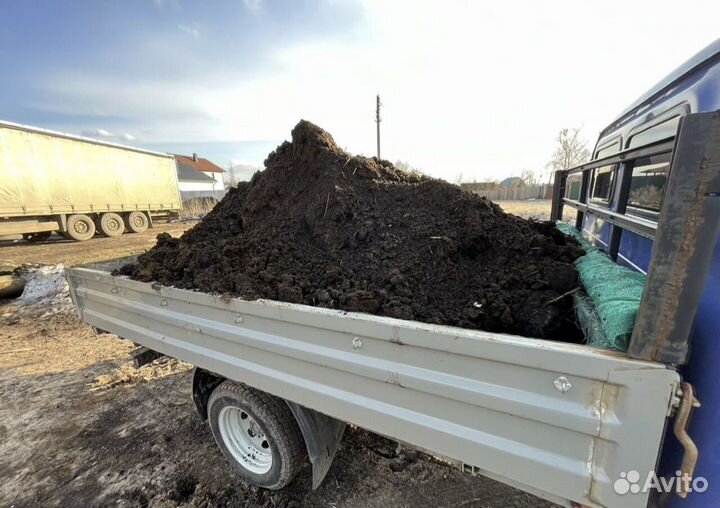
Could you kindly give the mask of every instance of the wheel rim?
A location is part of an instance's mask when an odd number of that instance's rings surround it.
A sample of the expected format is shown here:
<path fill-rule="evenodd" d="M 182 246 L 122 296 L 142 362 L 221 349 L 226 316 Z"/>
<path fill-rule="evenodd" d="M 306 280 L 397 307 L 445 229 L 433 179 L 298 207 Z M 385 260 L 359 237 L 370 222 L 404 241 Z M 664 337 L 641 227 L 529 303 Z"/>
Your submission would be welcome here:
<path fill-rule="evenodd" d="M 120 229 L 120 224 L 118 220 L 114 218 L 109 218 L 106 223 L 106 227 L 111 231 L 116 231 Z"/>
<path fill-rule="evenodd" d="M 73 227 L 76 233 L 81 234 L 86 234 L 89 230 L 89 226 L 84 221 L 78 220 L 80 221 L 76 221 Z"/>
<path fill-rule="evenodd" d="M 135 227 L 139 228 L 143 227 L 144 223 L 145 222 L 143 217 L 139 216 L 135 216 L 133 219 L 133 223 Z"/>
<path fill-rule="evenodd" d="M 218 418 L 218 427 L 224 444 L 235 460 L 250 472 L 257 474 L 267 473 L 272 468 L 272 453 L 269 442 L 257 423 L 249 414 L 236 407 L 223 407 L 220 412 Z"/>

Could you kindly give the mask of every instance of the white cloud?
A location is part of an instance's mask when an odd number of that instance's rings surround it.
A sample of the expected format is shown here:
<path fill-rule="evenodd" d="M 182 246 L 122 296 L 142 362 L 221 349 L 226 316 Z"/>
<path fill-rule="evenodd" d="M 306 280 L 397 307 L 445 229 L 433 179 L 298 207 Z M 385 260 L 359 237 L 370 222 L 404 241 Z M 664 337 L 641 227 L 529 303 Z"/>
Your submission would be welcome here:
<path fill-rule="evenodd" d="M 198 38 L 200 35 L 200 30 L 195 26 L 190 26 L 182 24 L 179 24 L 178 27 L 181 31 L 193 37 Z"/>
<path fill-rule="evenodd" d="M 81 135 L 86 137 L 98 139 L 104 139 L 108 141 L 133 141 L 137 138 L 130 133 L 116 134 L 111 133 L 111 132 L 101 128 L 94 128 L 96 129 L 82 130 Z"/>
<path fill-rule="evenodd" d="M 226 170 L 223 176 L 225 182 L 232 185 L 242 181 L 249 181 L 255 172 L 263 169 L 261 166 L 233 161 L 231 164 Z"/>
<path fill-rule="evenodd" d="M 254 13 L 258 12 L 262 6 L 263 2 L 263 0 L 243 0 L 243 3 L 248 10 Z"/>
<path fill-rule="evenodd" d="M 584 2 L 564 1 L 549 7 L 538 2 L 512 1 L 505 3 L 366 1 L 369 29 L 362 41 L 340 41 L 335 44 L 297 44 L 276 55 L 281 71 L 250 83 L 244 81 L 227 97 L 220 92 L 207 105 L 238 136 L 257 128 L 286 138 L 291 125 L 302 116 L 330 130 L 338 143 L 356 153 L 375 154 L 374 101 L 378 91 L 383 100 L 382 156 L 391 160 L 403 159 L 431 174 L 452 180 L 461 172 L 466 179 L 501 178 L 528 169 L 542 170 L 553 151 L 554 136 L 561 127 L 584 126 L 584 136 L 593 144 L 600 129 L 631 101 L 716 36 L 715 21 L 697 19 L 695 14 L 616 3 L 600 10 Z M 679 23 L 694 28 L 683 33 L 682 40 L 670 39 L 657 32 L 657 26 Z M 632 62 L 632 79 L 621 79 L 621 64 Z M 631 31 L 615 17 L 623 10 L 623 18 L 638 20 Z"/>
<path fill-rule="evenodd" d="M 82 131 L 80 135 L 93 138 L 108 138 L 115 137 L 110 132 L 104 129 L 100 128 L 96 128 L 94 129 L 87 129 Z"/>
<path fill-rule="evenodd" d="M 248 72 L 231 60 L 208 71 L 164 79 L 160 73 L 141 76 L 67 72 L 48 77 L 43 109 L 68 115 L 83 113 L 106 117 L 129 119 L 116 129 L 135 133 L 143 142 L 285 139 L 299 118 L 312 120 L 330 131 L 338 143 L 356 153 L 375 154 L 374 100 L 378 91 L 383 98 L 382 156 L 391 160 L 401 159 L 433 175 L 453 180 L 460 172 L 467 179 L 501 178 L 524 169 L 542 169 L 552 153 L 554 136 L 561 127 L 585 126 L 583 134 L 592 144 L 599 130 L 633 99 L 717 36 L 716 16 L 696 17 L 697 10 L 672 10 L 615 0 L 599 9 L 592 3 L 563 0 L 549 8 L 543 3 L 515 0 L 499 3 L 366 0 L 363 33 L 342 34 L 335 42 L 295 43 L 276 52 L 261 77 L 247 78 Z M 143 42 L 148 59 L 184 58 L 182 50 L 174 49 L 175 39 L 169 38 L 163 44 Z M 668 37 L 657 27 L 677 26 L 681 37 Z M 260 1 L 245 1 L 248 10 L 263 8 Z M 196 26 L 179 25 L 179 29 L 191 36 Z M 214 35 L 205 25 L 203 41 Z M 716 9 L 714 2 L 706 1 L 706 11 Z M 624 21 L 633 19 L 632 30 Z"/>
<path fill-rule="evenodd" d="M 152 3 L 160 10 L 165 10 L 169 8 L 176 10 L 180 10 L 180 5 L 179 0 L 152 0 Z"/>

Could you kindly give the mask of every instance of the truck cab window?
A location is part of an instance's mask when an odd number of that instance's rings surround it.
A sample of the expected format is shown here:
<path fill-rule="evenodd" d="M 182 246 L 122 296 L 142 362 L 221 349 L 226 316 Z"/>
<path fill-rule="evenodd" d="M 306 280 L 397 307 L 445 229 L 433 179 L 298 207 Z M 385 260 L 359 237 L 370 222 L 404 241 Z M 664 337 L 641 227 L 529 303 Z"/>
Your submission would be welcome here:
<path fill-rule="evenodd" d="M 620 151 L 620 141 L 619 139 L 608 145 L 597 149 L 594 159 L 595 160 L 604 158 L 614 154 Z"/>
<path fill-rule="evenodd" d="M 627 214 L 645 216 L 649 213 L 656 213 L 660 210 L 670 168 L 670 154 L 662 154 L 654 156 L 646 157 L 636 160 L 633 165 L 629 195 L 627 205 Z"/>
<path fill-rule="evenodd" d="M 653 126 L 634 135 L 630 139 L 628 148 L 634 148 L 674 137 L 677 132 L 680 116 L 676 116 L 663 122 Z"/>
<path fill-rule="evenodd" d="M 612 165 L 599 168 L 593 171 L 591 197 L 593 201 L 599 201 L 607 204 L 611 198 L 616 165 Z"/>
<path fill-rule="evenodd" d="M 590 191 L 589 196 L 591 201 L 599 202 L 604 204 L 608 204 L 611 198 L 615 172 L 618 165 L 614 164 L 598 168 L 591 172 L 590 179 Z M 620 140 L 618 139 L 612 143 L 596 150 L 595 160 L 604 158 L 617 153 L 620 149 Z"/>
<path fill-rule="evenodd" d="M 565 194 L 565 198 L 571 199 L 576 201 L 580 199 L 580 193 L 582 181 L 582 173 L 575 173 L 568 176 L 566 181 Z"/>

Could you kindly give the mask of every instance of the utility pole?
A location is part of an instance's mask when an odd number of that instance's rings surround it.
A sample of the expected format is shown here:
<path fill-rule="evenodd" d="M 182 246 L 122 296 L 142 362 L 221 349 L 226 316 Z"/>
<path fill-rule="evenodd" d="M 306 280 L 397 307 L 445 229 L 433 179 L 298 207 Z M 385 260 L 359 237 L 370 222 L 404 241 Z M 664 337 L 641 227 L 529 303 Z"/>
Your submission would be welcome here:
<path fill-rule="evenodd" d="M 380 126 L 381 118 L 380 113 L 381 103 L 379 93 L 376 97 L 376 120 L 375 118 L 377 129 L 377 155 L 378 161 L 381 157 L 380 142 Z"/>

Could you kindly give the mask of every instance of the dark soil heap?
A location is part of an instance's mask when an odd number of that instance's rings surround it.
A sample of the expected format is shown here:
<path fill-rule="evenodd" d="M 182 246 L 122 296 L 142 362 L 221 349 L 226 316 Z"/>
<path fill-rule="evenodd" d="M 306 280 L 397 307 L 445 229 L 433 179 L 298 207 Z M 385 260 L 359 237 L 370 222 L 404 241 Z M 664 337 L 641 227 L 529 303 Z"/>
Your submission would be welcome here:
<path fill-rule="evenodd" d="M 139 257 L 137 264 L 124 267 L 120 272 L 139 280 L 216 293 L 227 293 L 251 300 L 261 298 L 389 316 L 397 318 L 559 340 L 577 341 L 581 336 L 575 324 L 571 297 L 562 295 L 578 286 L 573 261 L 583 253 L 576 243 L 555 229 L 553 223 L 528 220 L 504 213 L 497 205 L 446 182 L 400 171 L 386 161 L 350 155 L 341 150 L 327 132 L 304 120 L 292 130 L 292 142 L 283 142 L 265 161 L 266 169 L 230 191 L 205 219 L 178 239 L 161 234 L 155 247 Z"/>

